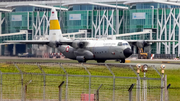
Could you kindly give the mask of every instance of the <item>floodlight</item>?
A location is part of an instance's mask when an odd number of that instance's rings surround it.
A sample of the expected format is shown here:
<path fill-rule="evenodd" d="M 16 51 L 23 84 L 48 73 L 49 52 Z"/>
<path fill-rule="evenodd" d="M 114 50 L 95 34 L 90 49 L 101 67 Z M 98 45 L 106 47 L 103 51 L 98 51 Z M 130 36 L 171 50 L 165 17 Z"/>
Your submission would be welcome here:
<path fill-rule="evenodd" d="M 161 73 L 164 74 L 164 70 L 166 67 L 163 63 L 161 66 Z"/>
<path fill-rule="evenodd" d="M 148 65 L 146 64 L 144 64 L 143 67 L 143 72 L 147 72 Z"/>
<path fill-rule="evenodd" d="M 165 69 L 165 65 L 163 63 L 161 66 L 161 69 Z"/>
<path fill-rule="evenodd" d="M 141 64 L 137 64 L 137 66 L 136 64 L 137 70 L 138 75 L 140 72 Z"/>
<path fill-rule="evenodd" d="M 137 64 L 136 66 L 139 70 L 141 68 L 141 64 Z"/>

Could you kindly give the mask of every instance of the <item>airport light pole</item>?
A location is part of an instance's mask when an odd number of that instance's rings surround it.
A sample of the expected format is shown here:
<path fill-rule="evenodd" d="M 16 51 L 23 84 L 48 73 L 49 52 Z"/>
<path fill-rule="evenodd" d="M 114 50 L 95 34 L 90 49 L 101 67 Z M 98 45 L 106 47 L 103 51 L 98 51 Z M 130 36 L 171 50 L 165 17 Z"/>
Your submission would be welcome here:
<path fill-rule="evenodd" d="M 143 95 L 144 101 L 147 101 L 147 85 L 146 74 L 148 67 L 147 63 L 146 65 L 145 63 L 143 66 L 144 77 L 143 82 L 144 88 L 143 86 L 144 91 L 143 89 L 144 92 Z"/>
<path fill-rule="evenodd" d="M 141 89 L 140 80 L 140 76 L 139 75 L 141 67 L 141 64 L 138 64 L 136 65 L 137 69 L 137 83 L 136 96 L 136 101 L 141 101 L 140 96 L 141 96 L 140 93 L 140 87 Z"/>
<path fill-rule="evenodd" d="M 163 83 L 164 79 L 164 70 L 166 66 L 163 64 L 162 64 L 160 68 L 161 68 L 161 74 L 162 72 L 161 79 L 161 92 L 160 101 L 163 101 L 163 92 L 164 84 L 163 86 L 164 82 Z"/>

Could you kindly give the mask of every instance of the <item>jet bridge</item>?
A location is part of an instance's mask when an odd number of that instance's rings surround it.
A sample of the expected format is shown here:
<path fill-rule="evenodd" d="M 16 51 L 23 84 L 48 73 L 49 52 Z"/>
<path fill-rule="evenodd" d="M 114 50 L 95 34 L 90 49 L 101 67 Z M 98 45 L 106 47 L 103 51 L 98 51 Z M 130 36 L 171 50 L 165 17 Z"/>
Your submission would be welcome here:
<path fill-rule="evenodd" d="M 148 32 L 150 36 L 149 40 L 150 40 L 154 39 L 152 37 L 153 30 L 151 29 L 145 29 L 141 32 L 137 32 L 131 33 L 127 33 L 115 35 L 113 35 L 113 38 L 118 39 L 118 37 L 122 37 L 135 35 L 139 35 L 148 34 Z M 142 40 L 142 39 L 141 38 L 141 40 Z"/>
<path fill-rule="evenodd" d="M 87 30 L 79 30 L 79 32 L 70 33 L 66 33 L 62 34 L 64 36 L 62 37 L 67 37 L 67 38 L 75 40 L 75 39 L 79 39 L 75 36 L 77 35 L 80 35 L 81 39 L 83 35 L 86 40 L 88 36 L 88 34 Z"/>
<path fill-rule="evenodd" d="M 0 35 L 1 38 L 3 39 L 3 37 L 12 36 L 17 35 L 21 35 L 25 34 L 26 36 L 26 40 L 28 40 L 28 34 L 32 34 L 27 32 L 29 31 L 25 30 L 20 30 L 20 32 L 13 33 L 1 34 Z M 2 55 L 1 52 L 1 46 L 4 45 L 6 46 L 5 48 L 6 48 L 8 47 L 6 45 L 13 44 L 13 55 L 15 55 L 16 51 L 16 46 L 15 48 L 16 44 L 12 43 L 0 43 L 0 55 Z M 8 53 L 7 50 L 8 49 L 5 49 L 5 54 Z M 5 40 L 3 40 L 3 41 L 4 41 Z"/>

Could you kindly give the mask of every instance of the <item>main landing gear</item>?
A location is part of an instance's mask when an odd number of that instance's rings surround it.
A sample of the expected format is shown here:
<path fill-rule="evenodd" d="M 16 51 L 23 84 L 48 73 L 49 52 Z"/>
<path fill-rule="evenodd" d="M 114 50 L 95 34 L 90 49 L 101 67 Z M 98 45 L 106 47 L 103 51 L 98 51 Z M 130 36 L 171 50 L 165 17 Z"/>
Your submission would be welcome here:
<path fill-rule="evenodd" d="M 125 59 L 121 59 L 120 62 L 121 63 L 125 63 Z"/>
<path fill-rule="evenodd" d="M 97 63 L 105 63 L 106 60 L 97 60 Z"/>
<path fill-rule="evenodd" d="M 80 63 L 86 63 L 87 60 L 83 60 L 85 61 L 77 61 Z"/>

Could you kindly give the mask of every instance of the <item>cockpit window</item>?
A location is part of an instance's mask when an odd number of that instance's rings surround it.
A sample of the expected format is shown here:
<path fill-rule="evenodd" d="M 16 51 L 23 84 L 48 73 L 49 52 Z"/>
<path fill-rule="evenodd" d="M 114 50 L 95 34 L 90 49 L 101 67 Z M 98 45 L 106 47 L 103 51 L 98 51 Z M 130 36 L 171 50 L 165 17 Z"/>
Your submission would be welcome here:
<path fill-rule="evenodd" d="M 118 46 L 122 46 L 122 42 L 120 42 L 119 41 Z"/>
<path fill-rule="evenodd" d="M 123 46 L 128 45 L 128 43 L 122 43 Z"/>

